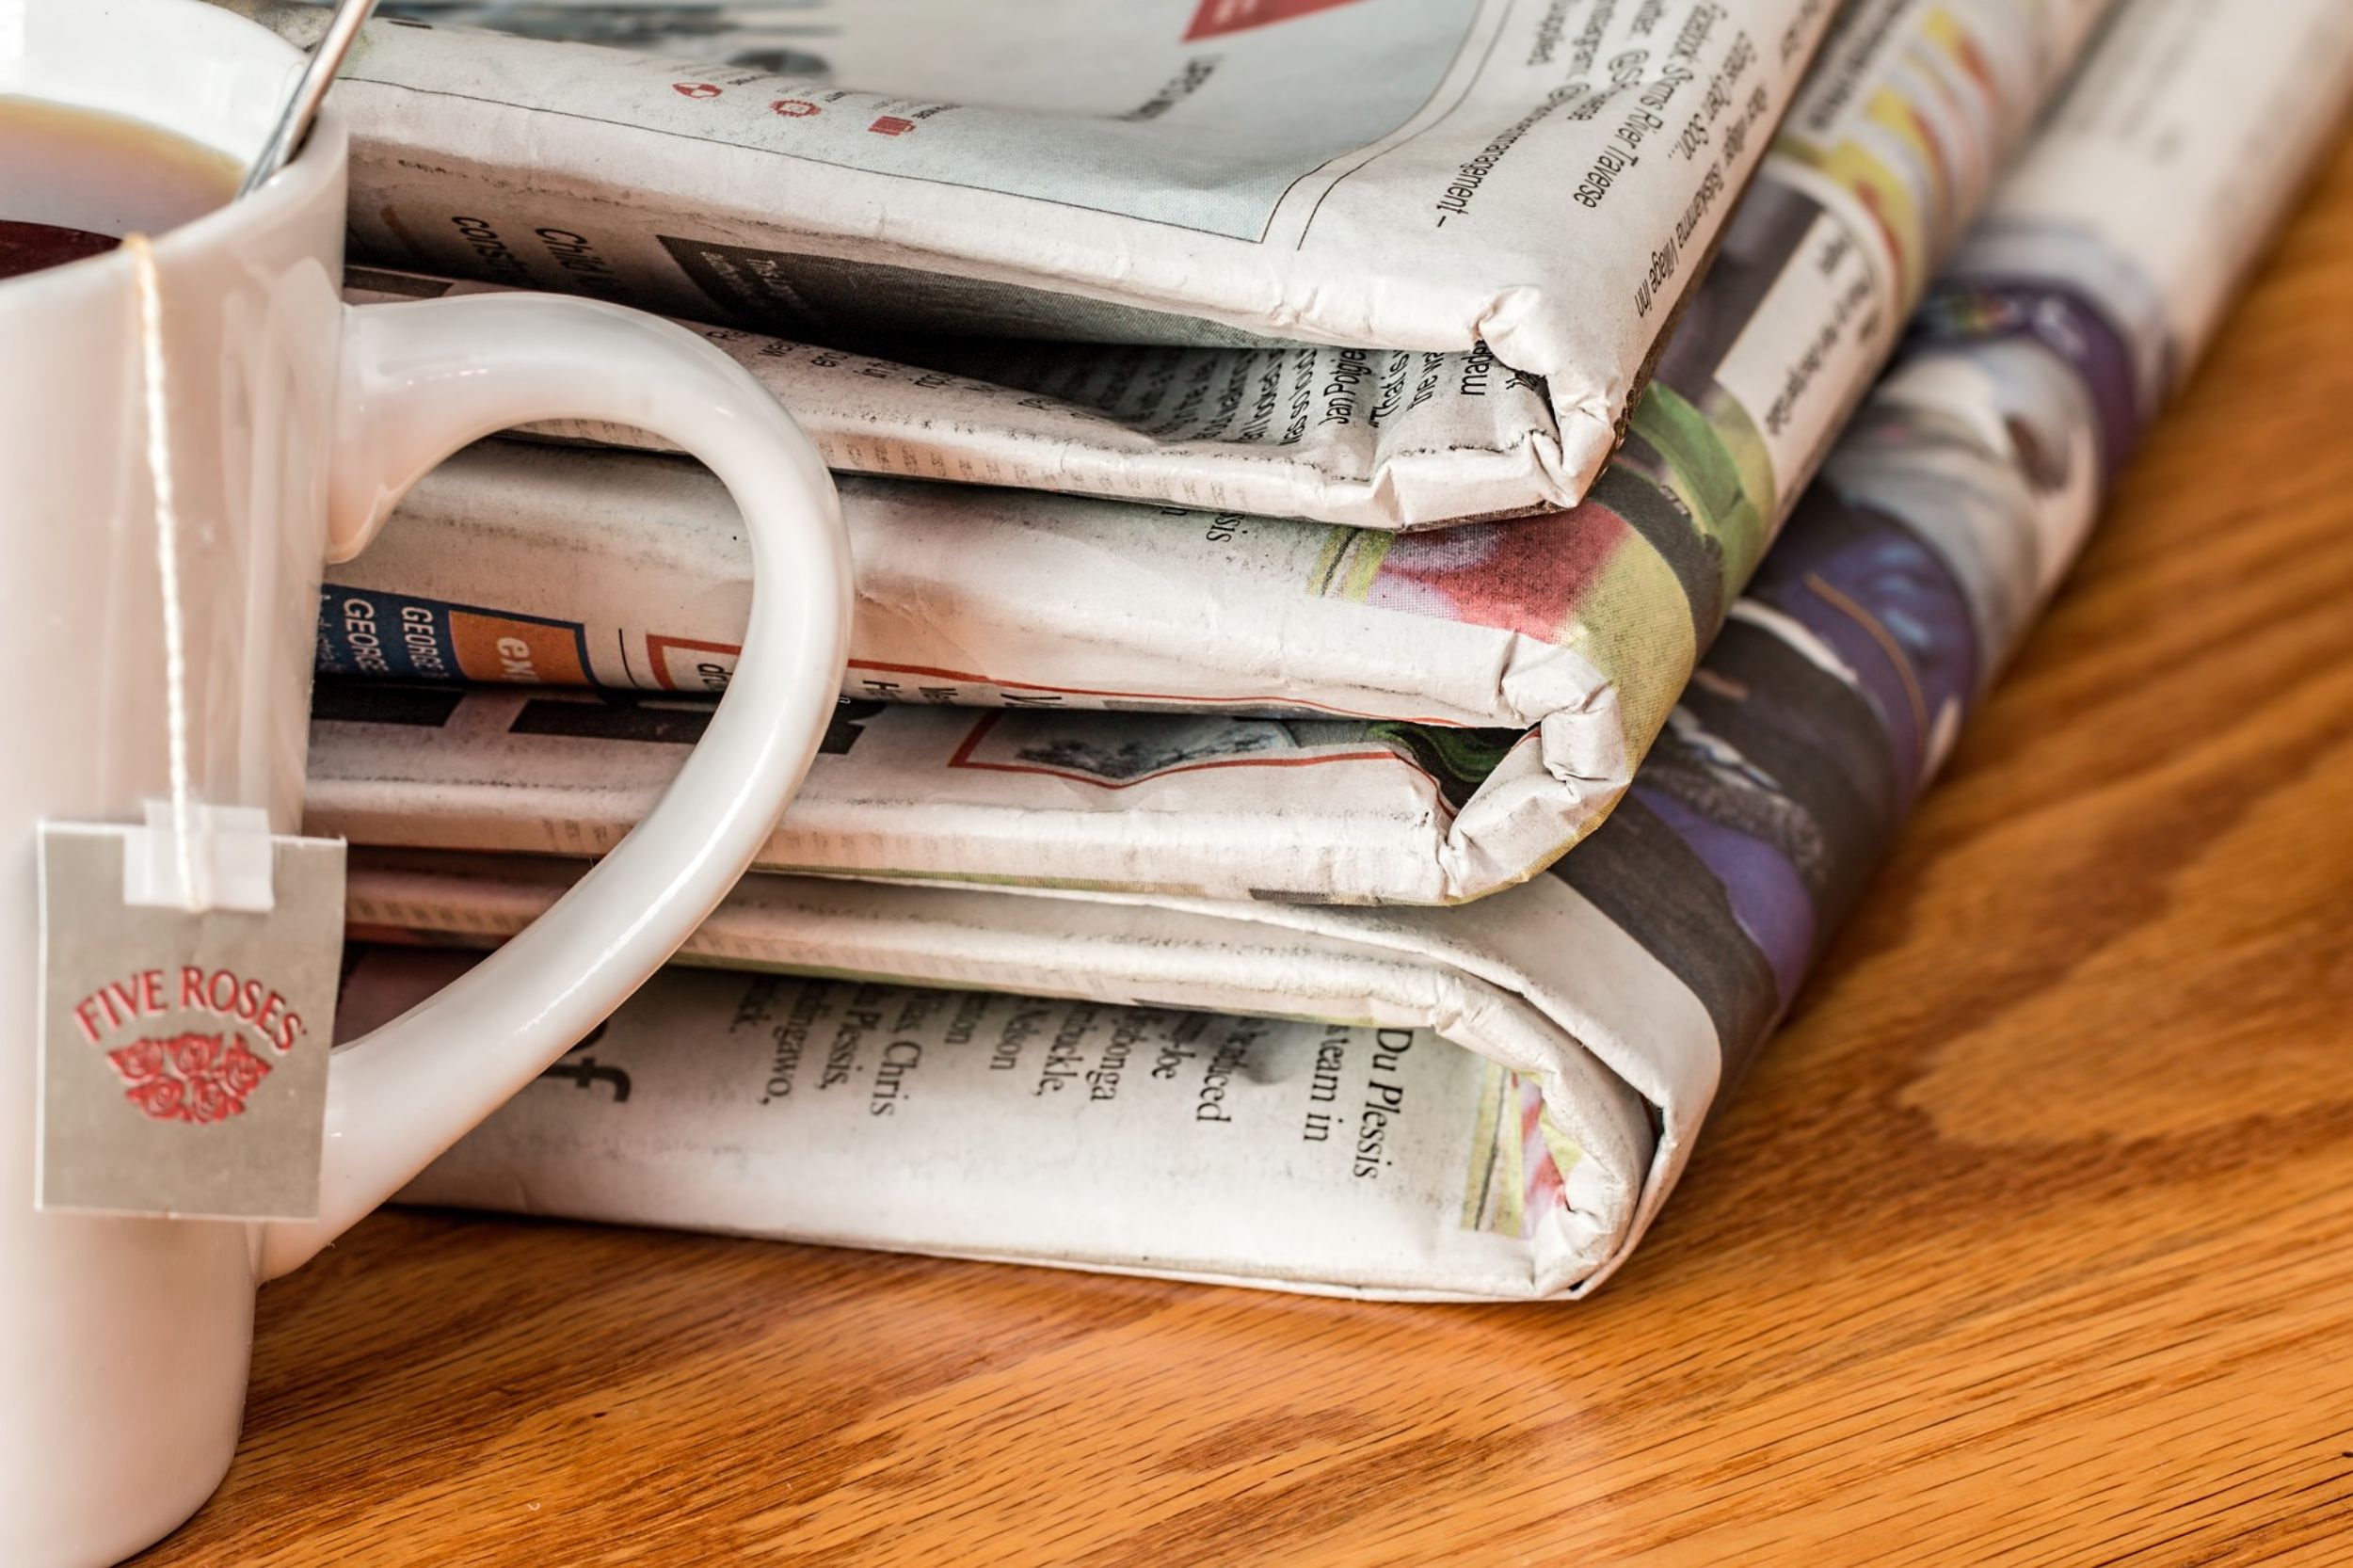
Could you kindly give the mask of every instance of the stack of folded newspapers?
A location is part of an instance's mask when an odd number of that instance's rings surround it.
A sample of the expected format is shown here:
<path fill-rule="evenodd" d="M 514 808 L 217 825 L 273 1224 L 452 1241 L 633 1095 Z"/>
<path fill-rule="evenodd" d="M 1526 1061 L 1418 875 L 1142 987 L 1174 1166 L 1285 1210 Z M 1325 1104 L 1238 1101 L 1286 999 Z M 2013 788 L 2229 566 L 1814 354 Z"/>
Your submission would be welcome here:
<path fill-rule="evenodd" d="M 853 654 L 825 752 L 751 874 L 665 974 L 411 1187 L 415 1200 L 1349 1293 L 1522 1299 L 1583 1293 L 1621 1264 L 1668 1194 L 1710 1109 L 1769 1034 L 1975 704 L 2078 551 L 2119 465 L 2201 350 L 2353 92 L 2353 8 L 2335 0 L 801 0 L 791 7 L 405 5 L 373 24 L 338 93 L 354 126 L 351 296 L 363 301 L 519 287 L 598 294 L 688 321 L 775 392 L 837 470 L 859 572 Z M 749 557 L 719 483 L 638 431 L 570 424 L 485 441 L 429 476 L 322 597 L 310 825 L 350 838 L 354 964 L 342 1025 L 356 1032 L 405 1008 L 547 905 L 659 796 L 728 678 L 749 596 Z M 233 0 L 300 40 L 322 25 L 312 7 Z"/>

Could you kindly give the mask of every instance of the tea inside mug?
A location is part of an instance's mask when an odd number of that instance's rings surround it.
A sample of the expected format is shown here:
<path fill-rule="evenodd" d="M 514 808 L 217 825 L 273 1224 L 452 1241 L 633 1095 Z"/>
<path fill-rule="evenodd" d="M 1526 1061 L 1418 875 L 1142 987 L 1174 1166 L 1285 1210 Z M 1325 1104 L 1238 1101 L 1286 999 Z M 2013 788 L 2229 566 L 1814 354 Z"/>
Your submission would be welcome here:
<path fill-rule="evenodd" d="M 231 156 L 167 129 L 122 117 L 36 99 L 0 96 L 0 280 L 111 250 L 125 232 L 160 233 L 223 205 L 234 195 L 243 171 Z"/>

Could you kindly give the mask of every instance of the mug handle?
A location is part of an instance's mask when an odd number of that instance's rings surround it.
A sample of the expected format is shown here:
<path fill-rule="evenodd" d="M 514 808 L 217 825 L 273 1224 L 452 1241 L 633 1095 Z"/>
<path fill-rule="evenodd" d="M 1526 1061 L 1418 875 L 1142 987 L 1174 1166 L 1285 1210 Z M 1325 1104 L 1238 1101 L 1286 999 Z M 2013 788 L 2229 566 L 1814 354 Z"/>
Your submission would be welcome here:
<path fill-rule="evenodd" d="M 264 1280 L 297 1267 L 386 1198 L 596 1026 L 674 952 L 747 868 L 811 762 L 837 700 L 852 614 L 849 552 L 831 479 L 811 443 L 767 392 L 718 350 L 681 328 L 621 308 L 563 296 L 488 295 L 348 310 L 330 486 L 329 559 L 355 555 L 417 479 L 467 441 L 528 421 L 568 418 L 624 424 L 659 434 L 710 466 L 742 509 L 754 564 L 750 619 L 735 673 L 704 736 L 653 811 L 548 912 L 477 967 L 400 1017 L 336 1051 L 329 1076 L 319 1218 L 262 1225 L 256 1264 Z"/>

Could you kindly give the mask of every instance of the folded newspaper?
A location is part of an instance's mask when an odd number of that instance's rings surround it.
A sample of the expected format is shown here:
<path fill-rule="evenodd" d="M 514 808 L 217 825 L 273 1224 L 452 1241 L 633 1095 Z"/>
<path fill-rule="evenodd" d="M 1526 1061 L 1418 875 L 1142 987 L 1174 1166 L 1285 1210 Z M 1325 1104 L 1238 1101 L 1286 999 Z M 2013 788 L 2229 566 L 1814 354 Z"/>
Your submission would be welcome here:
<path fill-rule="evenodd" d="M 1609 811 L 1737 593 L 1895 339 L 1900 306 L 1980 201 L 1995 164 L 2080 47 L 2098 5 L 1985 0 L 1863 0 L 1829 53 L 1843 99 L 1801 110 L 1842 124 L 1839 157 L 1753 188 L 1634 417 L 1632 439 L 1583 504 L 1567 512 L 1414 536 L 1005 490 L 867 480 L 842 484 L 860 582 L 848 694 L 872 700 L 1071 709 L 1205 709 L 1289 721 L 1221 737 L 1141 725 L 1094 781 L 1083 744 L 1031 775 L 1012 752 L 1054 753 L 1057 738 L 1014 722 L 967 752 L 947 723 L 888 722 L 963 771 L 995 770 L 984 807 L 1055 802 L 1105 783 L 1124 808 L 1153 810 L 1127 769 L 1176 744 L 1191 798 L 1200 778 L 1189 760 L 1276 745 L 1294 752 L 1286 800 L 1227 815 L 1242 831 L 1207 840 L 1205 817 L 1173 837 L 1096 808 L 1096 835 L 1126 841 L 1114 870 L 1075 843 L 1014 865 L 910 862 L 904 832 L 769 846 L 776 865 L 1339 902 L 1461 903 L 1533 876 Z M 715 480 L 677 459 L 511 441 L 486 443 L 426 478 L 368 553 L 330 569 L 318 643 L 326 671 L 703 690 L 725 682 L 750 586 L 738 518 Z M 564 831 L 591 842 L 651 797 L 573 800 Z M 511 757 L 422 760 L 408 780 L 424 789 L 489 760 L 519 783 Z M 579 779 L 585 756 L 542 737 L 538 757 Z M 1350 763 L 1348 789 L 1330 794 L 1333 768 L 1300 761 Z M 936 822 L 916 840 L 981 825 Z"/>
<path fill-rule="evenodd" d="M 1395 530 L 1567 504 L 1575 496 L 1557 481 L 1558 429 L 1545 384 L 1501 370 L 1483 353 L 1376 352 L 1297 344 L 1249 348 L 1149 347 L 936 339 L 907 350 L 920 364 L 785 340 L 730 326 L 703 328 L 794 411 L 837 470 L 1114 497 Z M 1849 6 L 1760 168 L 1763 182 L 1797 184 L 1904 152 L 1922 138 L 1909 106 L 1884 89 L 1901 74 L 1918 88 L 1918 62 L 1960 38 L 1949 65 L 2008 83 L 1997 97 L 2017 104 L 2048 61 L 2065 58 L 2091 5 L 1934 6 L 1876 3 Z M 1916 259 L 1924 235 L 1954 215 L 1881 172 L 1880 215 Z M 362 270 L 351 276 L 351 297 L 368 301 L 502 286 Z M 610 24 L 607 8 L 492 11 L 498 23 L 567 26 Z M 1539 26 L 1598 37 L 1612 10 L 1555 6 Z M 645 432 L 569 423 L 537 429 L 627 445 L 659 445 Z M 805 50 L 824 28 L 795 8 L 796 26 L 768 41 Z M 724 36 L 634 38 L 641 46 L 757 42 Z M 1725 133 L 1734 150 L 1753 127 Z M 1950 104 L 1929 101 L 1930 124 Z"/>
<path fill-rule="evenodd" d="M 1767 1035 L 1989 678 L 2079 547 L 2109 475 L 2202 345 L 2353 91 L 2353 14 L 2334 0 L 2130 0 L 1925 317 L 1924 338 L 1878 392 L 1691 686 L 1625 808 L 1549 875 L 1461 910 L 1356 911 L 1182 900 L 1160 904 L 753 876 L 712 920 L 687 956 L 751 974 L 673 970 L 413 1184 L 413 1200 L 1353 1293 L 1516 1299 L 1584 1293 L 1619 1266 L 1668 1193 L 1709 1108 Z M 396 854 L 354 857 L 351 915 L 358 929 L 466 944 L 516 930 L 574 874 L 561 861 Z M 450 955 L 376 950 L 352 973 L 344 1025 L 358 1030 L 429 988 Z"/>
<path fill-rule="evenodd" d="M 1016 8 L 949 0 L 808 0 L 788 74 L 386 20 L 370 28 L 338 91 L 354 129 L 352 244 L 359 259 L 434 274 L 597 294 L 677 315 L 832 345 L 919 337 L 982 378 L 1105 402 L 1177 443 L 1162 459 L 1178 484 L 1202 448 L 1258 509 L 1283 516 L 1351 508 L 1401 524 L 1574 504 L 1608 456 L 1655 346 L 1761 157 L 1836 7 L 1829 0 L 1032 0 Z M 1018 392 L 900 377 L 899 396 L 926 394 L 965 434 L 903 444 L 913 419 L 838 428 L 885 470 L 951 475 L 964 457 L 1031 484 L 1133 491 L 1152 453 L 1099 419 L 1028 419 Z M 1236 350 L 1167 356 L 954 353 L 948 336 Z M 790 344 L 770 365 L 794 397 L 860 375 Z M 306 42 L 323 24 L 314 6 L 243 0 L 241 8 Z M 1144 376 L 1186 378 L 1156 400 Z"/>

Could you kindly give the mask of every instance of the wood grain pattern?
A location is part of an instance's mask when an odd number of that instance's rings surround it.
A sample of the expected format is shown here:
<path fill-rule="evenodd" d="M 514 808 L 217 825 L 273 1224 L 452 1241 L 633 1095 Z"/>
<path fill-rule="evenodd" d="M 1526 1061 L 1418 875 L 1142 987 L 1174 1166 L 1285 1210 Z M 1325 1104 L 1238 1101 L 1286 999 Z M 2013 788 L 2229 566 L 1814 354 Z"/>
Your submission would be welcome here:
<path fill-rule="evenodd" d="M 2353 1560 L 2353 156 L 2341 156 L 2180 410 L 2149 440 L 2085 566 L 1977 725 L 1783 1037 L 1708 1135 L 1659 1228 L 1624 1276 L 1590 1304 L 1545 1309 L 1380 1306 L 609 1229 L 391 1212 L 265 1297 L 245 1447 L 224 1490 L 152 1564 L 1509 1562 L 2234 1562 Z"/>

